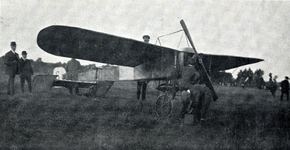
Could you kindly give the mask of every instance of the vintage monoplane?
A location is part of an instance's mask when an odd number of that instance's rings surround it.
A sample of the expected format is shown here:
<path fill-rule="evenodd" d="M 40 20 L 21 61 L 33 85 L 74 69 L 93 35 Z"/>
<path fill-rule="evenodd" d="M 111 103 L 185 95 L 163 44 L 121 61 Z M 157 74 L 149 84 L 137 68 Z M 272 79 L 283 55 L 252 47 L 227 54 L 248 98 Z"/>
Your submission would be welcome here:
<path fill-rule="evenodd" d="M 180 50 L 170 48 L 143 42 L 135 40 L 83 29 L 74 27 L 54 25 L 43 29 L 39 32 L 37 39 L 38 46 L 43 50 L 51 54 L 65 57 L 74 58 L 115 65 L 132 67 L 133 69 L 132 73 L 124 78 L 120 76 L 111 80 L 106 78 L 99 78 L 95 77 L 94 79 L 78 81 L 58 80 L 53 77 L 42 76 L 36 76 L 34 80 L 43 85 L 43 81 L 45 80 L 47 85 L 52 86 L 63 86 L 69 88 L 77 86 L 80 87 L 90 87 L 91 95 L 104 95 L 109 89 L 115 81 L 128 80 L 135 80 L 133 81 L 144 80 L 148 81 L 155 80 L 162 80 L 166 81 L 171 80 L 173 70 L 184 67 L 188 56 L 191 56 L 195 54 L 199 57 L 200 70 L 203 76 L 203 82 L 213 91 L 215 101 L 218 97 L 213 87 L 209 74 L 223 70 L 226 70 L 253 63 L 263 61 L 262 59 L 243 57 L 221 55 L 203 54 L 198 54 L 195 48 L 187 28 L 183 20 L 181 20 L 180 23 L 191 46 L 191 48 L 187 48 Z"/>

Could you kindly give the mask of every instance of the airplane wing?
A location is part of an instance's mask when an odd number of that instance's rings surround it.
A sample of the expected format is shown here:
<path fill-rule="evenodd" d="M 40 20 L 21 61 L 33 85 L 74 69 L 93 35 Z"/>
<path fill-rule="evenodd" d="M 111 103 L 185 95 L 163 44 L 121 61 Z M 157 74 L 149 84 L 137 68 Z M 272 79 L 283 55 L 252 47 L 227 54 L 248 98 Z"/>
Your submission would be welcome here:
<path fill-rule="evenodd" d="M 97 62 L 133 67 L 155 59 L 160 57 L 171 52 L 173 56 L 176 50 L 164 47 L 142 42 L 136 40 L 124 38 L 102 33 L 79 28 L 74 27 L 62 26 L 58 26 L 50 26 L 40 31 L 37 38 L 37 43 L 41 49 L 51 54 L 65 57 L 82 59 Z"/>
<path fill-rule="evenodd" d="M 233 56 L 221 55 L 204 54 L 200 54 L 200 56 L 201 56 L 206 69 L 208 70 L 215 71 L 226 70 L 234 68 L 241 66 L 246 65 L 263 61 L 263 59 L 254 58 L 244 57 Z"/>
<path fill-rule="evenodd" d="M 163 59 L 169 56 L 174 56 L 174 53 L 179 51 L 178 50 L 151 44 L 131 39 L 116 36 L 79 28 L 64 26 L 55 25 L 42 29 L 39 33 L 37 39 L 37 43 L 41 49 L 51 54 L 64 57 L 75 58 L 97 62 L 125 66 L 134 67 L 142 64 L 146 62 L 153 62 L 157 59 Z M 211 65 L 210 69 L 218 71 L 219 70 L 225 70 L 233 68 L 240 66 L 258 62 L 263 61 L 262 59 L 243 57 L 220 55 L 203 54 L 203 61 L 207 70 Z"/>

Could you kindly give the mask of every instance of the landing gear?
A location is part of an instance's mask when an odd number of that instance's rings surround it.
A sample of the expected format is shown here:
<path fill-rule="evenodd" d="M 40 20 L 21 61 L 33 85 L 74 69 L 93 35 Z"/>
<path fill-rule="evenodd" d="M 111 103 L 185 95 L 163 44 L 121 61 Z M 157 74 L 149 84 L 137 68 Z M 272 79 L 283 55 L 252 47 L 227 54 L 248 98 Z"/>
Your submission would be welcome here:
<path fill-rule="evenodd" d="M 89 98 L 90 97 L 96 97 L 97 89 L 97 84 L 93 85 L 91 85 L 87 94 Z"/>
<path fill-rule="evenodd" d="M 158 85 L 157 90 L 164 92 L 164 94 L 160 95 L 156 100 L 155 105 L 155 109 L 157 116 L 162 117 L 160 118 L 165 118 L 169 117 L 172 112 L 173 107 L 173 103 L 172 101 L 175 97 L 176 93 L 178 90 L 177 85 L 174 83 L 172 84 L 168 82 L 161 84 Z"/>
<path fill-rule="evenodd" d="M 89 89 L 88 93 L 85 94 L 89 97 L 101 97 L 105 95 L 108 91 L 110 88 L 114 83 L 113 81 L 98 81 L 97 83 L 93 84 L 89 87 Z"/>
<path fill-rule="evenodd" d="M 67 84 L 69 85 L 68 90 L 69 88 L 69 92 L 70 94 L 74 94 L 78 95 L 79 93 L 79 85 L 77 83 L 73 83 L 71 84 Z"/>
<path fill-rule="evenodd" d="M 172 98 L 171 98 L 167 95 L 171 93 L 166 92 L 164 95 L 160 95 L 156 100 L 155 105 L 156 106 L 155 109 L 157 116 L 161 117 L 162 118 L 167 118 L 171 114 L 173 106 Z"/>

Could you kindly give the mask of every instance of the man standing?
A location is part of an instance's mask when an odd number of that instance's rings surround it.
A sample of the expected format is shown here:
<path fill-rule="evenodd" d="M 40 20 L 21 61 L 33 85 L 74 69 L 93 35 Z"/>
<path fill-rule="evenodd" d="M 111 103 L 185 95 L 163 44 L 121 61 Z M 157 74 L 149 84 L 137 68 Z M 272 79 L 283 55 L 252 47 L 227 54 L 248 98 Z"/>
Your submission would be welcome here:
<path fill-rule="evenodd" d="M 67 78 L 68 80 L 77 81 L 78 79 L 78 73 L 81 67 L 81 65 L 79 61 L 78 61 L 74 58 L 73 58 L 69 61 L 68 62 L 66 68 L 67 74 Z M 73 87 L 68 89 L 70 90 L 69 91 L 71 95 L 73 92 L 73 88 L 76 88 L 75 89 L 75 93 L 78 94 L 79 90 L 78 91 L 78 87 Z"/>
<path fill-rule="evenodd" d="M 277 88 L 277 84 L 276 79 L 278 78 L 276 75 L 272 81 L 272 73 L 270 73 L 269 76 L 270 77 L 269 80 L 268 88 L 269 88 L 271 93 L 273 97 L 275 97 L 275 93 Z"/>
<path fill-rule="evenodd" d="M 273 97 L 275 97 L 276 93 L 275 95 L 277 88 L 277 80 L 278 76 L 276 74 L 273 79 L 273 84 L 270 90 L 272 94 Z"/>
<path fill-rule="evenodd" d="M 22 51 L 22 58 L 20 60 L 20 74 L 21 90 L 23 94 L 24 92 L 24 85 L 25 79 L 28 84 L 29 91 L 30 93 L 32 89 L 31 82 L 31 75 L 33 75 L 33 71 L 30 60 L 27 59 L 27 53 L 26 51 Z"/>
<path fill-rule="evenodd" d="M 289 101 L 289 83 L 288 79 L 289 79 L 287 75 L 285 78 L 286 79 L 282 81 L 281 84 L 281 102 L 283 99 L 283 94 L 286 94 L 287 98 L 287 101 Z"/>
<path fill-rule="evenodd" d="M 66 68 L 67 74 L 67 78 L 68 80 L 72 80 L 74 81 L 78 80 L 78 72 L 80 69 L 81 65 L 79 61 L 78 61 L 74 58 L 73 58 L 69 61 L 68 62 Z"/>
<path fill-rule="evenodd" d="M 6 66 L 5 71 L 6 75 L 10 76 L 9 77 L 8 79 L 7 92 L 8 95 L 14 95 L 15 91 L 14 90 L 14 83 L 16 74 L 20 73 L 19 72 L 19 55 L 15 52 L 16 50 L 16 42 L 12 41 L 10 45 L 11 46 L 11 50 L 5 54 L 4 58 L 4 62 Z"/>
<path fill-rule="evenodd" d="M 141 92 L 142 90 L 142 100 L 145 100 L 146 96 L 146 90 L 148 82 L 146 81 L 138 80 L 137 83 L 137 99 L 139 100 Z M 149 43 L 150 37 L 151 36 L 145 35 L 144 34 L 143 39 L 145 43 Z"/>

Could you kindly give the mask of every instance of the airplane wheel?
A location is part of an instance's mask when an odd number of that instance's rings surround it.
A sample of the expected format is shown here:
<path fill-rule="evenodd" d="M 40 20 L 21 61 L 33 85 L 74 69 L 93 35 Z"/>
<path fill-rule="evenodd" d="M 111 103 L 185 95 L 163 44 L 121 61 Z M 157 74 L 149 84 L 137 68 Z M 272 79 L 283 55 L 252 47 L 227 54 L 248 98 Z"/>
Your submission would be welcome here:
<path fill-rule="evenodd" d="M 97 86 L 96 85 L 92 85 L 89 89 L 88 93 L 89 97 L 95 97 L 97 90 Z"/>
<path fill-rule="evenodd" d="M 163 95 L 159 96 L 156 100 L 156 110 L 155 108 L 156 114 L 160 117 L 165 118 L 167 117 L 171 114 L 173 106 L 173 102 L 171 100 L 167 95 L 166 93 L 165 95 Z"/>

